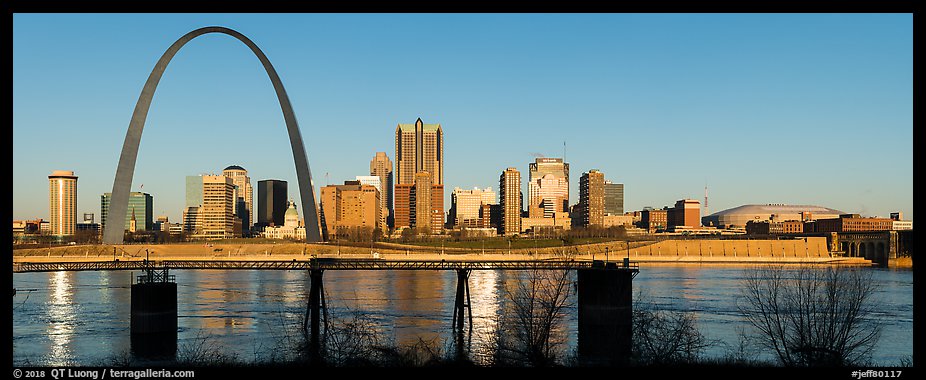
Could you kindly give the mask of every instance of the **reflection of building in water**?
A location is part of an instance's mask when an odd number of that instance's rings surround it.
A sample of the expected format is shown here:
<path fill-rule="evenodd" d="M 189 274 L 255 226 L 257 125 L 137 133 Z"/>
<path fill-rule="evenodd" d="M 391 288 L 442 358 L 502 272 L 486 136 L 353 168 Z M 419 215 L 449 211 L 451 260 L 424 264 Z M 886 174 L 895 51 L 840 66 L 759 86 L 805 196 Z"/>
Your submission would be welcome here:
<path fill-rule="evenodd" d="M 415 343 L 419 337 L 428 340 L 439 337 L 439 331 L 444 331 L 444 323 L 449 326 L 443 319 L 451 316 L 453 305 L 453 299 L 447 297 L 455 292 L 455 274 L 451 271 L 425 271 L 411 270 L 409 271 L 391 271 L 392 279 L 387 293 L 394 309 L 393 313 L 397 316 L 393 322 L 393 329 L 397 344 Z"/>
<path fill-rule="evenodd" d="M 246 295 L 247 292 L 256 292 L 258 284 L 238 279 L 247 275 L 235 271 L 225 270 L 223 271 L 211 271 L 201 272 L 198 281 L 188 283 L 194 289 L 189 311 L 192 320 L 193 328 L 216 329 L 209 332 L 215 334 L 230 334 L 234 333 L 228 328 L 239 326 L 248 322 L 241 316 L 250 316 L 247 312 L 229 316 L 227 310 L 239 310 L 234 304 L 247 304 L 251 302 Z"/>
<path fill-rule="evenodd" d="M 387 284 L 390 280 L 390 275 L 394 271 L 354 270 L 330 270 L 323 273 L 323 282 L 327 306 L 333 318 L 350 319 L 355 311 L 365 315 L 378 316 L 392 315 L 392 311 L 387 309 L 393 304 L 391 297 L 387 293 Z M 339 310 L 347 310 L 349 314 L 339 314 Z M 308 278 L 305 283 L 308 289 L 310 282 Z"/>
<path fill-rule="evenodd" d="M 669 286 L 665 287 L 667 293 L 657 294 L 652 294 L 658 298 L 669 299 L 677 299 L 681 303 L 683 308 L 701 307 L 692 303 L 702 301 L 699 277 L 703 274 L 700 268 L 693 266 L 679 266 L 666 268 L 666 275 L 663 279 Z M 684 249 L 679 253 L 684 255 Z M 654 300 L 658 303 L 663 301 Z"/>
<path fill-rule="evenodd" d="M 489 347 L 495 344 L 494 339 L 497 327 L 497 321 L 499 310 L 499 298 L 505 296 L 498 291 L 501 270 L 475 270 L 470 273 L 469 280 L 470 297 L 473 319 L 473 328 L 472 347 Z M 448 294 L 449 300 L 452 306 L 454 294 Z"/>
<path fill-rule="evenodd" d="M 301 303 L 307 301 L 308 288 L 306 287 L 308 284 L 308 278 L 307 271 L 281 271 L 283 279 L 282 285 L 278 290 L 282 296 L 281 301 L 287 304 L 294 303 Z M 278 271 L 259 271 L 262 272 L 267 272 L 272 275 L 276 275 Z"/>
<path fill-rule="evenodd" d="M 50 356 L 54 362 L 49 365 L 73 365 L 69 362 L 74 358 L 70 347 L 74 333 L 75 309 L 73 303 L 74 286 L 72 284 L 75 272 L 57 271 L 49 277 L 50 301 L 47 305 L 47 317 L 49 322 L 46 331 L 51 343 Z"/>

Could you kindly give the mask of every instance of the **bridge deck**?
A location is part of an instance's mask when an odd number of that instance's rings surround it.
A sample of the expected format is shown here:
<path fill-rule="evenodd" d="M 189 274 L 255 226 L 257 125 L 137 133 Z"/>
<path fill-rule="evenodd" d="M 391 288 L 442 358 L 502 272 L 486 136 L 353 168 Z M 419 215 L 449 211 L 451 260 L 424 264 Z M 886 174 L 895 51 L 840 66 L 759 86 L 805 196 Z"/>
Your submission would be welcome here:
<path fill-rule="evenodd" d="M 546 270 L 563 269 L 589 269 L 597 267 L 605 268 L 603 263 L 585 260 L 402 260 L 365 259 L 313 259 L 315 260 L 267 261 L 220 260 L 190 260 L 134 261 L 59 262 L 47 262 L 13 263 L 13 273 L 34 272 L 68 271 L 130 270 L 155 269 L 239 269 L 262 270 L 309 270 L 313 269 L 330 270 L 487 270 L 497 269 L 519 270 L 542 269 Z M 627 267 L 611 262 L 607 267 L 624 270 L 639 271 L 638 264 L 632 263 Z"/>

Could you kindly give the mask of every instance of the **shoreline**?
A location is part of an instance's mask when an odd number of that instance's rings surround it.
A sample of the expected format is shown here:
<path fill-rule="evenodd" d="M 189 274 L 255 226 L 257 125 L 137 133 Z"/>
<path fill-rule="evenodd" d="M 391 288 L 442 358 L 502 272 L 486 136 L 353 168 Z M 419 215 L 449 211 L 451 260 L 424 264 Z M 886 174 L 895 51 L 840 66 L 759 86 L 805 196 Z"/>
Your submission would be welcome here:
<path fill-rule="evenodd" d="M 83 245 L 13 250 L 13 263 L 46 262 L 80 262 L 143 261 L 148 257 L 151 261 L 176 260 L 255 261 L 306 261 L 313 257 L 322 258 L 373 258 L 370 248 L 343 246 L 337 247 L 326 244 L 304 244 L 296 243 L 274 244 L 223 244 L 202 243 L 196 244 L 96 245 Z M 482 253 L 478 250 L 441 252 L 430 247 L 407 247 L 403 250 L 393 245 L 387 247 L 376 247 L 372 250 L 381 260 L 555 260 L 559 259 L 600 260 L 608 259 L 619 264 L 629 255 L 630 261 L 641 265 L 764 265 L 777 264 L 800 265 L 820 264 L 829 265 L 872 266 L 872 262 L 863 258 L 851 257 L 833 257 L 829 254 L 783 255 L 746 251 L 735 256 L 707 254 L 686 254 L 679 250 L 654 254 L 652 249 L 631 248 L 627 250 L 613 250 L 614 254 L 587 246 L 574 246 L 571 250 L 541 249 L 536 250 L 522 249 L 507 251 Z M 901 262 L 891 268 L 912 268 L 912 258 L 905 263 Z"/>

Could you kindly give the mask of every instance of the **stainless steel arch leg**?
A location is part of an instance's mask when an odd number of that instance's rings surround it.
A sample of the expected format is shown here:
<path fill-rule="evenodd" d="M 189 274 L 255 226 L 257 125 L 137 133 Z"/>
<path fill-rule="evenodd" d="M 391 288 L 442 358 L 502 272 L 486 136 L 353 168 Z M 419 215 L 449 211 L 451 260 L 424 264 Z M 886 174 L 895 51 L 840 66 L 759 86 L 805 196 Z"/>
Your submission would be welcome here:
<path fill-rule="evenodd" d="M 107 244 L 122 244 L 124 231 L 122 222 L 127 212 L 127 206 L 141 136 L 153 96 L 160 79 L 174 55 L 189 41 L 199 36 L 210 33 L 222 33 L 236 38 L 248 46 L 261 62 L 271 81 L 280 103 L 292 148 L 305 221 L 307 243 L 320 241 L 318 218 L 315 205 L 314 188 L 302 138 L 290 101 L 278 75 L 267 57 L 251 40 L 238 32 L 224 27 L 213 26 L 201 28 L 187 33 L 171 45 L 158 61 L 147 80 L 136 104 L 124 142 L 114 181 L 108 219 L 111 223 L 104 229 L 103 242 Z"/>

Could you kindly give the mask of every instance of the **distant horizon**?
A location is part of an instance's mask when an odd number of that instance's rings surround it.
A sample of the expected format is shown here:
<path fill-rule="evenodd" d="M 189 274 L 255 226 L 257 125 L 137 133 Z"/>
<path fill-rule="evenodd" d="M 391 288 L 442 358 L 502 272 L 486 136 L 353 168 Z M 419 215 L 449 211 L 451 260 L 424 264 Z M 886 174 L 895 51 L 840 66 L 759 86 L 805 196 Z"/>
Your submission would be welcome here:
<path fill-rule="evenodd" d="M 183 34 L 206 25 L 223 25 L 241 32 L 261 47 L 279 74 L 295 109 L 316 189 L 369 174 L 369 162 L 377 152 L 385 152 L 395 165 L 394 128 L 420 118 L 426 123 L 442 124 L 445 140 L 445 213 L 449 211 L 452 188 L 498 188 L 498 175 L 512 165 L 522 173 L 522 192 L 527 195 L 527 165 L 540 155 L 571 163 L 569 205 L 578 202 L 578 178 L 592 168 L 603 172 L 607 180 L 625 185 L 624 212 L 671 206 L 679 199 L 698 199 L 703 216 L 745 205 L 813 205 L 866 216 L 888 217 L 893 211 L 913 221 L 912 192 L 912 14 L 899 14 L 131 14 L 13 14 L 13 220 L 48 219 L 48 176 L 55 170 L 71 170 L 78 179 L 78 221 L 85 212 L 100 217 L 100 196 L 110 191 L 128 123 L 146 77 L 164 50 Z M 253 186 L 265 179 L 285 180 L 303 218 L 289 142 L 275 95 L 260 64 L 243 45 L 228 36 L 206 35 L 190 42 L 176 56 L 160 82 L 146 122 L 131 190 L 153 195 L 153 213 L 179 222 L 184 202 L 185 177 L 237 165 L 247 169 Z M 704 212 L 704 186 L 709 190 L 709 213 Z"/>

